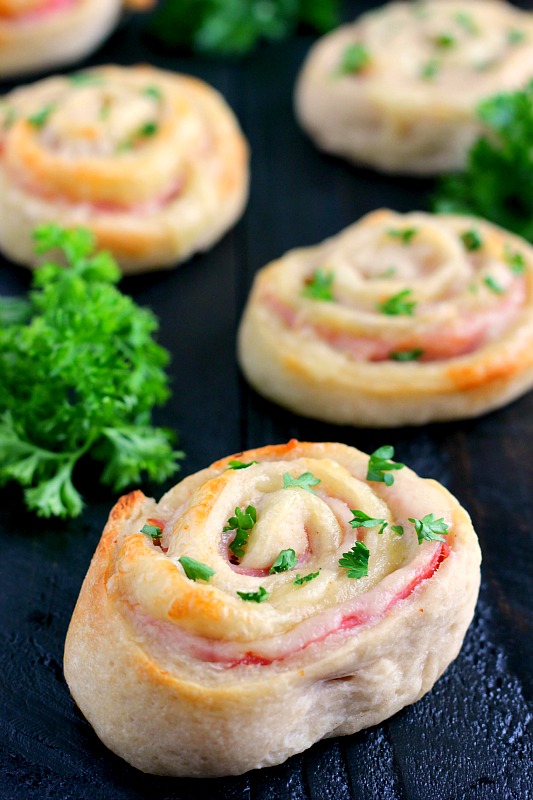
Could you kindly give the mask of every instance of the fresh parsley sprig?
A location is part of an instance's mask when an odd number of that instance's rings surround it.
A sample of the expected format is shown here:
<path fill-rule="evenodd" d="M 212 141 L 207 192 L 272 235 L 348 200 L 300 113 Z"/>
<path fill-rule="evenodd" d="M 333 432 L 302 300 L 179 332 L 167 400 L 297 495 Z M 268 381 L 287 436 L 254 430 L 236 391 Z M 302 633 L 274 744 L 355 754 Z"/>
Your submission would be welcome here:
<path fill-rule="evenodd" d="M 352 508 L 351 513 L 355 516 L 349 523 L 352 528 L 357 528 L 361 527 L 366 528 L 380 527 L 378 534 L 382 534 L 389 523 L 384 519 L 371 517 L 361 510 L 353 510 Z"/>
<path fill-rule="evenodd" d="M 321 481 L 310 472 L 305 472 L 297 478 L 293 478 L 289 473 L 284 473 L 283 478 L 284 483 L 283 488 L 300 488 L 313 494 L 317 494 L 312 487 L 318 485 Z"/>
<path fill-rule="evenodd" d="M 436 541 L 445 542 L 444 536 L 449 532 L 449 526 L 445 523 L 443 518 L 435 519 L 433 512 L 420 519 L 409 518 L 409 520 L 415 527 L 418 539 L 420 545 L 424 540 L 429 541 Z"/>
<path fill-rule="evenodd" d="M 193 3 L 188 0 L 163 0 L 152 19 L 151 30 L 153 35 L 168 47 L 184 47 L 217 55 L 243 55 L 254 49 L 261 40 L 278 41 L 290 36 L 301 22 L 320 32 L 325 32 L 339 24 L 339 0 L 250 0 L 197 0 Z"/>
<path fill-rule="evenodd" d="M 407 288 L 381 302 L 377 306 L 378 310 L 387 315 L 394 316 L 404 315 L 413 317 L 417 302 L 410 299 L 412 295 L 412 290 Z"/>
<path fill-rule="evenodd" d="M 409 244 L 417 233 L 418 232 L 417 228 L 405 228 L 403 229 L 389 229 L 387 233 L 389 237 L 398 239 L 402 244 L 407 245 Z"/>
<path fill-rule="evenodd" d="M 237 595 L 244 601 L 252 602 L 261 603 L 269 599 L 270 593 L 263 587 L 259 587 L 258 591 L 254 592 L 243 592 L 237 591 Z"/>
<path fill-rule="evenodd" d="M 177 559 L 182 566 L 187 577 L 188 578 L 194 581 L 201 580 L 208 582 L 212 576 L 217 572 L 207 565 L 194 559 L 193 557 L 183 556 Z"/>
<path fill-rule="evenodd" d="M 318 268 L 305 283 L 301 293 L 304 296 L 316 300 L 326 302 L 330 302 L 334 300 L 333 290 L 332 290 L 334 278 L 333 272 L 326 272 L 322 269 Z"/>
<path fill-rule="evenodd" d="M 154 406 L 164 403 L 170 394 L 165 368 L 170 356 L 153 340 L 159 324 L 151 311 L 141 308 L 114 286 L 121 274 L 109 253 L 95 253 L 93 235 L 86 229 L 64 230 L 55 225 L 45 225 L 35 231 L 36 249 L 40 254 L 52 249 L 60 251 L 69 268 L 50 262 L 35 269 L 30 299 L 14 313 L 12 301 L 0 299 L 0 320 L 12 319 L 0 329 L 0 484 L 13 480 L 23 485 L 26 505 L 40 516 L 76 517 L 82 510 L 82 499 L 72 480 L 74 468 L 84 455 L 102 463 L 101 481 L 118 491 L 141 480 L 143 474 L 159 483 L 174 473 L 181 454 L 173 450 L 171 433 L 150 424 Z"/>
<path fill-rule="evenodd" d="M 405 464 L 392 462 L 391 460 L 394 456 L 394 448 L 391 446 L 382 446 L 376 450 L 370 455 L 368 464 L 366 480 L 385 483 L 388 487 L 394 483 L 394 476 L 389 472 L 404 468 Z"/>
<path fill-rule="evenodd" d="M 357 74 L 366 69 L 371 64 L 371 56 L 366 46 L 361 43 L 352 43 L 343 50 L 341 57 L 341 61 L 338 69 L 337 74 L 342 75 L 350 75 Z"/>
<path fill-rule="evenodd" d="M 235 516 L 229 518 L 228 523 L 223 529 L 223 531 L 235 530 L 236 534 L 232 542 L 230 543 L 229 548 L 237 558 L 242 558 L 245 552 L 244 548 L 246 544 L 257 519 L 257 512 L 254 506 L 248 505 L 244 512 L 238 507 L 235 508 Z"/>
<path fill-rule="evenodd" d="M 258 463 L 257 461 L 253 461 L 245 463 L 239 460 L 233 460 L 228 463 L 226 469 L 238 470 L 245 469 L 253 465 Z"/>
<path fill-rule="evenodd" d="M 269 571 L 269 574 L 275 574 L 287 571 L 295 567 L 298 563 L 298 559 L 295 552 L 292 548 L 281 550 Z"/>
<path fill-rule="evenodd" d="M 142 528 L 140 532 L 150 537 L 154 542 L 158 542 L 161 540 L 163 532 L 160 526 L 146 523 Z"/>
<path fill-rule="evenodd" d="M 293 585 L 298 586 L 302 585 L 316 578 L 320 572 L 320 568 L 317 572 L 311 573 L 304 576 L 297 575 L 293 582 Z"/>
<path fill-rule="evenodd" d="M 359 579 L 368 575 L 368 565 L 370 554 L 368 547 L 362 542 L 357 541 L 348 553 L 343 553 L 342 557 L 338 562 L 341 567 L 347 570 L 347 578 Z"/>
<path fill-rule="evenodd" d="M 506 229 L 512 231 L 533 243 L 533 147 L 533 80 L 523 90 L 511 93 L 502 93 L 482 102 L 477 108 L 477 116 L 485 131 L 470 148 L 464 170 L 460 173 L 442 178 L 433 201 L 433 208 L 439 212 L 467 214 L 486 218 Z"/>

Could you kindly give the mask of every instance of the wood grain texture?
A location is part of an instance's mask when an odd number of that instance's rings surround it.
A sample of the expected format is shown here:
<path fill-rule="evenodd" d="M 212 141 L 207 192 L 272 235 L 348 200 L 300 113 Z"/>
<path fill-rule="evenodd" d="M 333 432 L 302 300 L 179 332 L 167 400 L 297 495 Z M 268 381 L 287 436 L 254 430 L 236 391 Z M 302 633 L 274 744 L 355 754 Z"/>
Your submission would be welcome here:
<path fill-rule="evenodd" d="M 477 613 L 459 657 L 427 696 L 382 725 L 350 737 L 322 742 L 281 766 L 234 778 L 212 781 L 173 780 L 142 775 L 105 749 L 74 705 L 62 676 L 62 645 L 79 589 L 114 498 L 91 481 L 90 470 L 78 470 L 88 507 L 80 520 L 62 523 L 37 520 L 22 510 L 20 491 L 11 485 L 0 492 L 0 737 L 0 798 L 8 800 L 141 800 L 187 800 L 200 797 L 225 800 L 527 800 L 532 797 L 533 745 L 531 730 L 533 683 L 533 538 L 531 522 L 533 518 L 533 394 L 481 420 L 385 432 L 338 428 L 297 417 L 268 403 L 246 387 L 235 364 L 235 331 L 255 271 L 288 248 L 316 243 L 382 203 L 400 210 L 424 207 L 431 182 L 386 178 L 319 154 L 297 128 L 291 109 L 293 81 L 312 38 L 266 48 L 239 64 L 157 55 L 143 38 L 141 23 L 133 19 L 117 33 L 91 63 L 147 61 L 198 75 L 222 91 L 236 111 L 252 146 L 252 195 L 244 220 L 211 251 L 176 270 L 123 281 L 123 289 L 161 316 L 161 343 L 172 351 L 173 400 L 158 414 L 158 422 L 179 429 L 187 456 L 181 475 L 196 471 L 221 456 L 245 448 L 296 438 L 341 441 L 369 451 L 386 442 L 395 445 L 398 457 L 422 475 L 435 477 L 455 493 L 472 515 L 483 549 L 483 586 Z M 2 262 L 0 269 L 0 293 L 15 294 L 26 291 L 30 278 L 25 271 Z M 159 496 L 166 487 L 143 487 Z"/>

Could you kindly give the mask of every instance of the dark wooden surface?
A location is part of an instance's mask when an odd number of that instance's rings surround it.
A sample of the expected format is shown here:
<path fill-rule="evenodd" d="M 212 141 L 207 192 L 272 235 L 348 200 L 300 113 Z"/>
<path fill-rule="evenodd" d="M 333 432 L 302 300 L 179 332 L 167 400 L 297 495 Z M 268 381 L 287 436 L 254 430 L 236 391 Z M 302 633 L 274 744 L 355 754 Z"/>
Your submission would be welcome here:
<path fill-rule="evenodd" d="M 255 270 L 293 246 L 317 243 L 381 204 L 400 210 L 425 207 L 430 182 L 384 178 L 319 154 L 298 130 L 291 111 L 292 82 L 312 38 L 267 48 L 238 65 L 193 58 L 160 57 L 143 39 L 140 21 L 130 20 L 92 61 L 147 62 L 200 75 L 223 92 L 237 113 L 253 148 L 251 198 L 244 220 L 211 251 L 174 271 L 126 280 L 122 287 L 161 317 L 161 342 L 172 351 L 173 400 L 159 413 L 159 421 L 180 430 L 186 455 L 182 477 L 231 452 L 291 438 L 342 441 L 368 451 L 386 442 L 395 445 L 398 458 L 423 475 L 435 477 L 457 495 L 471 513 L 483 550 L 483 583 L 477 612 L 460 656 L 426 697 L 381 725 L 354 736 L 320 743 L 281 766 L 217 781 L 172 780 L 143 775 L 109 752 L 98 740 L 70 698 L 62 673 L 63 643 L 72 609 L 114 497 L 96 486 L 88 473 L 79 475 L 88 505 L 81 519 L 66 523 L 37 520 L 23 511 L 19 490 L 12 486 L 0 491 L 0 799 L 109 800 L 212 798 L 216 800 L 348 800 L 526 800 L 533 797 L 533 744 L 531 734 L 533 679 L 533 532 L 533 393 L 499 412 L 475 421 L 385 432 L 338 428 L 294 416 L 257 397 L 240 378 L 234 355 L 236 326 Z M 1 262 L 0 291 L 7 294 L 23 293 L 30 283 L 26 271 Z M 151 488 L 159 496 L 166 487 Z"/>

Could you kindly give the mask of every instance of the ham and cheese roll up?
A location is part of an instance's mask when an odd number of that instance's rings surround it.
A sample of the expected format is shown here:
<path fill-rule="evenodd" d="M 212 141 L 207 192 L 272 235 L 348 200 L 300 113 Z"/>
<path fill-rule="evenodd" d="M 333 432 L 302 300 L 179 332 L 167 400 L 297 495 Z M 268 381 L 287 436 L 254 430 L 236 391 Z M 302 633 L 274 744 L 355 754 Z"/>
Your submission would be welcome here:
<path fill-rule="evenodd" d="M 242 321 L 239 336 L 239 359 L 245 375 L 260 393 L 300 414 L 339 424 L 384 427 L 472 417 L 501 406 L 529 390 L 533 383 L 533 249 L 525 241 L 481 219 L 419 213 L 403 215 L 380 209 L 316 247 L 292 251 L 258 272 Z"/>
<path fill-rule="evenodd" d="M 230 456 L 183 480 L 157 503 L 137 491 L 121 499 L 113 510 L 81 591 L 66 640 L 65 675 L 75 700 L 105 744 L 140 770 L 165 775 L 206 777 L 234 774 L 280 762 L 325 737 L 349 734 L 383 720 L 426 693 L 457 654 L 474 611 L 479 585 L 480 549 L 468 514 L 438 482 L 420 478 L 403 465 L 391 461 L 393 447 L 381 447 L 370 457 L 346 445 L 291 442 Z"/>
<path fill-rule="evenodd" d="M 477 105 L 483 98 L 499 92 L 516 90 L 526 85 L 533 73 L 533 15 L 498 0 L 429 0 L 420 2 L 394 2 L 367 14 L 321 39 L 311 50 L 299 78 L 296 93 L 296 110 L 299 121 L 320 148 L 386 172 L 429 174 L 458 169 L 463 165 L 467 149 L 482 130 L 475 114 Z"/>
<path fill-rule="evenodd" d="M 120 15 L 123 0 L 0 0 L 0 80 L 19 74 L 47 69 L 74 62 L 88 55 L 113 29 Z"/>
<path fill-rule="evenodd" d="M 111 251 L 125 272 L 175 265 L 195 252 L 208 248 L 236 221 L 243 211 L 248 191 L 248 147 L 231 110 L 215 90 L 198 79 L 145 66 L 129 67 L 108 66 L 68 76 L 54 77 L 17 90 L 4 97 L 0 107 L 0 247 L 14 260 L 31 267 L 35 262 L 31 232 L 38 223 L 55 222 L 67 228 L 80 225 L 92 229 L 100 246 Z"/>

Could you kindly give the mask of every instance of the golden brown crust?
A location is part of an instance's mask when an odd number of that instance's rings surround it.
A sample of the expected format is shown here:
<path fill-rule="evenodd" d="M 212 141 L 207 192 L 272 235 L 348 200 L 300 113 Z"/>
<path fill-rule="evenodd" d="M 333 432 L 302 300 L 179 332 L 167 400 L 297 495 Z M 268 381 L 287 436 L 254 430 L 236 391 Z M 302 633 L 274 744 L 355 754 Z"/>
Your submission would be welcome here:
<path fill-rule="evenodd" d="M 158 774 L 203 777 L 238 773 L 279 762 L 325 736 L 348 734 L 376 723 L 423 695 L 457 654 L 474 609 L 479 583 L 479 547 L 467 513 L 440 484 L 419 478 L 406 468 L 396 471 L 393 486 L 365 480 L 369 457 L 353 448 L 331 443 L 292 442 L 256 449 L 235 456 L 244 462 L 259 462 L 243 469 L 227 469 L 233 455 L 182 481 L 156 504 L 138 491 L 121 499 L 113 511 L 83 585 L 68 633 L 65 651 L 65 675 L 74 698 L 106 745 L 141 770 Z M 257 517 L 238 565 L 232 564 L 224 525 L 237 506 L 243 510 L 252 503 Z M 364 541 L 371 552 L 367 577 L 350 580 L 337 561 L 357 541 Z M 419 542 L 408 517 L 421 518 L 432 512 L 449 526 L 445 542 Z M 216 570 L 209 582 L 187 579 L 179 560 L 185 554 Z M 351 506 L 387 520 L 387 531 L 350 527 Z M 298 564 L 282 574 L 268 573 L 279 550 L 293 547 Z M 314 493 L 285 486 L 285 474 L 297 477 L 307 470 L 315 476 Z M 159 546 L 139 532 L 147 520 L 157 520 L 164 532 Z M 245 602 L 236 591 L 252 592 L 264 586 L 270 595 L 263 603 Z M 296 574 L 319 574 L 302 585 L 294 584 Z M 391 524 L 404 524 L 403 537 L 392 532 Z"/>
<path fill-rule="evenodd" d="M 248 188 L 248 148 L 230 108 L 216 91 L 197 78 L 165 72 L 149 66 L 125 67 L 107 66 L 72 76 L 51 78 L 8 94 L 0 108 L 0 246 L 15 260 L 32 267 L 36 262 L 31 235 L 37 223 L 52 221 L 67 227 L 83 225 L 94 231 L 98 245 L 113 252 L 125 272 L 171 266 L 212 245 L 239 217 L 246 201 Z"/>
<path fill-rule="evenodd" d="M 482 130 L 474 111 L 481 100 L 502 91 L 510 91 L 523 87 L 533 73 L 533 19 L 531 14 L 499 0 L 429 0 L 423 3 L 393 2 L 363 15 L 352 24 L 345 25 L 324 37 L 312 48 L 299 77 L 296 92 L 296 112 L 300 122 L 319 147 L 357 162 L 362 162 L 386 172 L 428 174 L 459 169 L 463 165 L 467 149 Z M 357 69 L 350 65 L 350 48 L 362 47 L 366 57 Z"/>
<path fill-rule="evenodd" d="M 417 213 L 403 215 L 380 209 L 316 247 L 293 251 L 259 271 L 242 320 L 239 336 L 239 359 L 245 375 L 259 392 L 298 413 L 336 423 L 384 427 L 475 416 L 500 406 L 521 395 L 533 386 L 533 250 L 526 242 L 481 219 Z M 331 298 L 323 300 L 305 295 L 318 270 L 331 281 Z M 480 239 L 470 250 L 465 242 L 473 232 Z"/>

